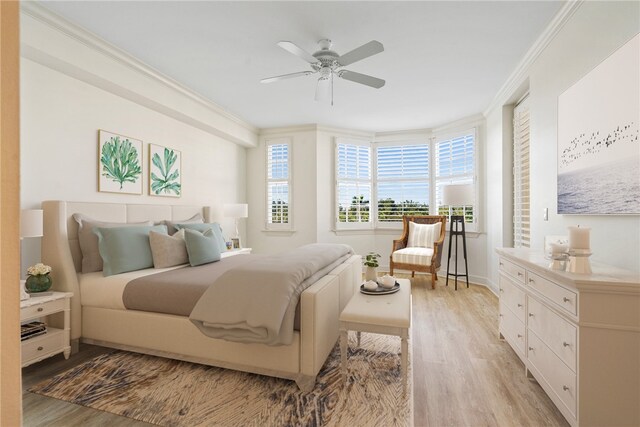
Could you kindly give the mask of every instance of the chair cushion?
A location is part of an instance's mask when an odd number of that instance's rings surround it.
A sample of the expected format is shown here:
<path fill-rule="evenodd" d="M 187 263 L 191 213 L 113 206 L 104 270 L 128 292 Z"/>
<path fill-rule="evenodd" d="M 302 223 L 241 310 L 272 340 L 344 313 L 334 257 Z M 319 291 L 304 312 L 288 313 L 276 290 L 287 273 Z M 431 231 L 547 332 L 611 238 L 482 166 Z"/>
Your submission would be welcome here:
<path fill-rule="evenodd" d="M 396 251 L 392 253 L 392 259 L 394 263 L 411 264 L 416 265 L 431 266 L 431 261 L 434 251 L 432 248 L 411 247 L 407 247 Z"/>
<path fill-rule="evenodd" d="M 420 224 L 412 222 L 409 222 L 409 233 L 407 247 L 412 247 L 433 248 L 435 242 L 440 235 L 441 229 L 441 221 L 433 224 Z"/>

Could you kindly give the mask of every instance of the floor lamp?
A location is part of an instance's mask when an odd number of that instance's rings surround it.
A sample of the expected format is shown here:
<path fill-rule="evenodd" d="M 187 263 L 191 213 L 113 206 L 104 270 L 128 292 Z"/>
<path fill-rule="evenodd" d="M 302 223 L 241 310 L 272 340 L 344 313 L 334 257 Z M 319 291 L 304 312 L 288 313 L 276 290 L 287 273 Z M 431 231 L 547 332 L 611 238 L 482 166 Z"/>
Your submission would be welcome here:
<path fill-rule="evenodd" d="M 241 248 L 239 228 L 238 227 L 240 218 L 248 218 L 248 204 L 226 204 L 223 206 L 224 216 L 230 218 L 234 218 L 235 222 L 235 239 L 237 239 L 237 248 L 234 243 L 234 249 L 239 249 Z"/>
<path fill-rule="evenodd" d="M 457 277 L 466 277 L 467 289 L 469 286 L 465 225 L 465 220 L 464 215 L 451 215 L 450 220 L 450 226 L 447 269 L 447 275 L 446 286 L 448 286 L 449 276 L 454 276 L 455 290 L 457 290 Z M 465 206 L 472 205 L 474 200 L 474 187 L 471 183 L 461 185 L 447 185 L 442 188 L 442 204 L 451 207 Z M 458 236 L 462 236 L 462 241 L 465 269 L 464 274 L 458 274 L 458 264 L 457 260 L 458 250 Z M 455 273 L 451 273 L 449 267 L 451 258 L 452 240 L 455 235 L 455 252 L 454 257 Z"/>

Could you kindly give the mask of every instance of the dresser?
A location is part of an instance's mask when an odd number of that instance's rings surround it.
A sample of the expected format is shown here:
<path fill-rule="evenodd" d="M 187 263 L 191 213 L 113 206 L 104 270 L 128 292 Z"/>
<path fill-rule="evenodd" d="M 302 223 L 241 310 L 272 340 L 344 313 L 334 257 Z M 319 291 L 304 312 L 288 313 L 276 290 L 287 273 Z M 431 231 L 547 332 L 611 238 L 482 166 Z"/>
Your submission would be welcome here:
<path fill-rule="evenodd" d="M 499 264 L 499 333 L 525 364 L 525 374 L 536 380 L 572 426 L 640 426 L 640 274 L 592 262 L 592 274 L 575 274 L 548 268 L 550 261 L 544 258 L 543 252 L 526 249 L 498 248 Z"/>

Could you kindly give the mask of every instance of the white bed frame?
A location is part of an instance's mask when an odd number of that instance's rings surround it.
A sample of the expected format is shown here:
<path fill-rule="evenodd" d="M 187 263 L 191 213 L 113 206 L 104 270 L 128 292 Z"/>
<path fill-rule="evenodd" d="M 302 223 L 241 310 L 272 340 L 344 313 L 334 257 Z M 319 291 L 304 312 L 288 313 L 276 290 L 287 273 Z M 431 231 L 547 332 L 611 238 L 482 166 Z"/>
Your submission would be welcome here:
<path fill-rule="evenodd" d="M 356 254 L 305 290 L 300 296 L 300 331 L 294 331 L 294 343 L 284 346 L 270 346 L 259 344 L 244 344 L 206 337 L 186 317 L 131 310 L 110 309 L 81 305 L 78 275 L 81 264 L 81 254 L 78 241 L 78 226 L 72 215 L 78 212 L 100 221 L 123 222 L 182 220 L 200 212 L 207 221 L 211 221 L 210 208 L 194 206 L 123 204 L 46 201 L 42 203 L 44 212 L 44 236 L 42 240 L 42 261 L 52 267 L 53 290 L 73 292 L 71 303 L 71 328 L 72 350 L 77 351 L 79 341 L 109 347 L 271 376 L 294 380 L 302 391 L 310 391 L 315 383 L 315 378 L 338 339 L 339 333 L 338 316 L 351 297 L 361 278 L 361 257 Z"/>

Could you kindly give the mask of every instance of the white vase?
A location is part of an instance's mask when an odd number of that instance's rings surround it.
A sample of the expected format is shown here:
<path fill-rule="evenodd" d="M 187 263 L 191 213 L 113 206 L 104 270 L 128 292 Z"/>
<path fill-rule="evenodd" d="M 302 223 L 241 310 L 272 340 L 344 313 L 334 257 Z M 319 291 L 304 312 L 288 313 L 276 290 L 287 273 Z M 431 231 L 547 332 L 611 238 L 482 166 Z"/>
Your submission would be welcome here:
<path fill-rule="evenodd" d="M 374 280 L 372 281 L 377 281 L 377 268 L 375 267 L 367 266 L 365 273 L 365 281 Z"/>

